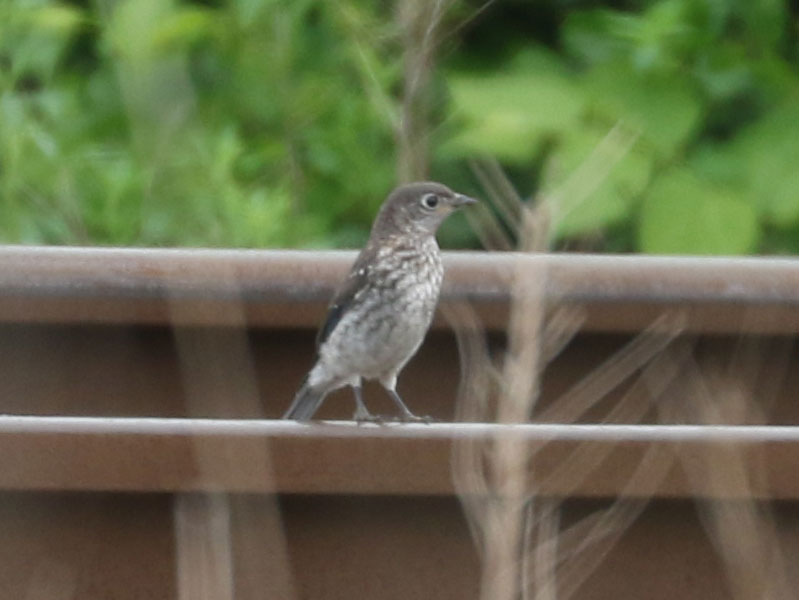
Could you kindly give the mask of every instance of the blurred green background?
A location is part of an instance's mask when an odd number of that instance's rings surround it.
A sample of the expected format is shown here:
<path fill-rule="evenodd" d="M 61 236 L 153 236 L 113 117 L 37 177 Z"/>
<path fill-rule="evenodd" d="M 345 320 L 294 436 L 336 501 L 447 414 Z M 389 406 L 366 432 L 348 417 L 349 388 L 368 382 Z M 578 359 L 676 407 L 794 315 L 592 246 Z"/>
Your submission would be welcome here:
<path fill-rule="evenodd" d="M 711 254 L 796 253 L 799 247 L 799 6 L 778 0 L 528 1 L 495 2 L 323 0 L 107 0 L 6 0 L 0 2 L 0 242 L 42 244 L 269 247 L 353 247 L 364 243 L 373 214 L 388 191 L 400 180 L 430 177 L 478 197 L 491 198 L 484 173 L 501 168 L 523 200 L 547 203 L 552 215 L 552 244 L 554 248 L 587 251 Z M 447 223 L 440 237 L 444 247 L 479 247 L 474 231 L 462 216 Z M 498 219 L 497 226 L 512 239 L 514 219 Z"/>

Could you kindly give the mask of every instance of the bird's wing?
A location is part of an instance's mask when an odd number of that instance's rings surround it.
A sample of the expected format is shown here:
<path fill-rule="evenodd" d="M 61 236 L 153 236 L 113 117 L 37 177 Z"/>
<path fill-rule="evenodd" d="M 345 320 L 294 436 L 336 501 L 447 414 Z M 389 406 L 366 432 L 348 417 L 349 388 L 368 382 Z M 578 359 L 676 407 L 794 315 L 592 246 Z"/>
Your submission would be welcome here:
<path fill-rule="evenodd" d="M 350 271 L 348 276 L 334 296 L 329 306 L 325 320 L 317 333 L 316 343 L 317 349 L 327 340 L 347 310 L 351 305 L 358 291 L 362 289 L 367 283 L 369 275 L 369 270 L 368 266 L 371 261 L 372 250 L 368 246 L 359 255 Z"/>

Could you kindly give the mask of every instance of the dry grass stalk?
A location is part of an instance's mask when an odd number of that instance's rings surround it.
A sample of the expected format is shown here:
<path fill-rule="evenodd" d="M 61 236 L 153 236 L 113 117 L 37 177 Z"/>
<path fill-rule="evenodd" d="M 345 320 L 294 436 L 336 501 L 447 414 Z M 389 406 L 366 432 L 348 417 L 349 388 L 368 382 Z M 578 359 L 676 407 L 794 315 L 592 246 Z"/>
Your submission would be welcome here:
<path fill-rule="evenodd" d="M 556 499 L 538 497 L 534 461 L 528 445 L 509 433 L 482 445 L 466 440 L 456 446 L 453 458 L 453 476 L 483 563 L 481 597 L 494 599 L 531 598 L 546 600 L 570 598 L 646 505 L 646 501 L 623 499 L 566 529 L 560 525 L 560 502 Z M 528 422 L 534 414 L 543 367 L 565 346 L 579 328 L 585 315 L 571 307 L 552 310 L 546 304 L 547 263 L 528 253 L 543 250 L 549 238 L 551 202 L 542 203 L 534 210 L 524 205 L 495 162 L 475 162 L 473 168 L 496 205 L 496 211 L 487 208 L 478 216 L 477 229 L 493 248 L 507 249 L 512 241 L 506 231 L 520 220 L 522 228 L 516 232 L 522 250 L 513 284 L 506 356 L 499 368 L 493 365 L 481 327 L 473 313 L 463 306 L 451 309 L 449 316 L 458 337 L 463 373 L 457 419 L 468 421 L 496 421 L 510 424 Z M 619 385 L 640 374 L 608 418 L 635 421 L 650 412 L 678 372 L 680 353 L 668 361 L 659 358 L 681 333 L 685 321 L 681 314 L 664 315 L 613 357 L 566 393 L 559 403 L 538 416 L 561 422 L 573 422 Z M 609 133 L 607 142 L 592 155 L 580 171 L 585 178 L 572 178 L 563 193 L 570 192 L 579 199 L 586 198 L 630 148 L 634 140 L 616 128 Z M 650 452 L 630 477 L 630 486 L 654 492 L 672 464 L 672 457 Z M 574 486 L 605 458 L 580 449 L 550 477 L 564 478 L 567 485 Z"/>
<path fill-rule="evenodd" d="M 591 153 L 569 176 L 563 184 L 545 198 L 546 203 L 551 207 L 552 212 L 556 219 L 563 219 L 586 203 L 594 192 L 604 183 L 612 171 L 618 164 L 633 148 L 639 136 L 639 132 L 628 130 L 620 120 L 608 132 Z"/>
<path fill-rule="evenodd" d="M 780 545 L 774 516 L 769 504 L 756 501 L 755 489 L 762 489 L 764 483 L 757 478 L 763 469 L 750 470 L 747 466 L 753 458 L 745 456 L 739 446 L 709 444 L 702 455 L 703 462 L 683 460 L 683 468 L 696 487 L 711 488 L 707 496 L 697 498 L 701 519 L 722 560 L 733 597 L 737 600 L 788 599 L 795 596 L 787 580 L 786 560 Z M 679 406 L 677 418 L 700 424 L 739 424 L 763 422 L 765 418 L 753 395 L 755 372 L 751 364 L 740 364 L 740 358 L 745 357 L 757 364 L 751 352 L 761 343 L 755 339 L 751 348 L 742 349 L 749 344 L 744 341 L 727 369 L 717 365 L 701 365 L 691 356 L 684 361 L 675 393 L 688 400 Z"/>
<path fill-rule="evenodd" d="M 577 382 L 549 408 L 538 415 L 539 420 L 565 423 L 574 422 L 587 411 L 600 399 L 617 387 L 661 352 L 678 337 L 684 326 L 684 316 L 680 314 L 667 314 L 660 315 L 654 322 L 619 351 L 614 354 L 588 375 Z"/>
<path fill-rule="evenodd" d="M 512 599 L 518 596 L 521 577 L 518 555 L 522 544 L 527 493 L 529 486 L 527 444 L 510 434 L 499 437 L 492 442 L 492 450 L 486 457 L 494 495 L 493 501 L 486 504 L 486 517 L 484 525 L 483 582 L 481 597 L 495 600 Z M 502 381 L 506 384 L 499 394 L 501 398 L 497 408 L 497 420 L 502 423 L 523 423 L 529 420 L 538 395 L 540 360 L 540 341 L 544 312 L 544 292 L 546 284 L 546 269 L 543 261 L 529 262 L 520 257 L 512 291 L 513 298 L 507 354 L 505 358 Z M 531 250 L 540 238 L 536 234 L 536 224 L 532 210 L 523 212 L 523 233 Z"/>
<path fill-rule="evenodd" d="M 235 586 L 250 585 L 276 597 L 291 599 L 296 597 L 291 575 L 287 544 L 277 498 L 274 494 L 264 497 L 258 506 L 257 522 L 242 499 L 228 494 L 209 493 L 205 494 L 177 494 L 174 507 L 176 540 L 177 586 L 179 598 L 235 598 Z M 179 325 L 193 320 L 182 302 L 170 303 L 176 347 L 180 361 L 187 415 L 199 418 L 222 417 L 232 413 L 256 418 L 264 415 L 257 383 L 256 368 L 246 333 L 247 320 L 242 304 L 231 308 L 230 322 L 240 324 L 225 331 Z M 241 467 L 234 458 L 198 443 L 193 448 L 196 472 L 216 471 L 221 463 L 225 469 L 234 470 Z M 246 564 L 235 564 L 233 549 L 238 517 L 259 524 L 260 529 L 241 536 L 258 554 Z M 257 464 L 265 481 L 274 480 L 270 450 L 265 441 L 262 450 L 251 457 L 249 468 Z M 231 271 L 227 275 L 231 289 L 236 286 L 236 274 Z"/>
<path fill-rule="evenodd" d="M 429 162 L 429 147 L 431 102 L 429 84 L 434 67 L 434 55 L 438 46 L 440 26 L 444 16 L 455 0 L 408 0 L 397 4 L 397 21 L 403 37 L 403 87 L 399 118 L 396 128 L 398 146 L 397 175 L 400 182 L 426 179 Z"/>

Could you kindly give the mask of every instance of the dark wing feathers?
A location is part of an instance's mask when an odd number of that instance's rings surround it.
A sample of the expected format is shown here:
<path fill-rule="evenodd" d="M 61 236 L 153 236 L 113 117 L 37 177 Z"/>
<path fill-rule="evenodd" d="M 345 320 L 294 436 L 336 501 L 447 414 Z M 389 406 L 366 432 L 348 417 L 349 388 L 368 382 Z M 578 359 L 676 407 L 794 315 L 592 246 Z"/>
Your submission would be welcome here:
<path fill-rule="evenodd" d="M 341 304 L 335 303 L 330 305 L 324 322 L 317 333 L 316 342 L 317 350 L 326 341 L 339 321 L 346 308 L 351 300 L 351 297 L 346 300 L 346 304 Z"/>
<path fill-rule="evenodd" d="M 316 339 L 316 345 L 317 349 L 328 339 L 335 327 L 349 308 L 357 292 L 365 286 L 369 277 L 368 265 L 371 261 L 374 252 L 368 245 L 361 252 L 352 267 L 347 278 L 335 294 L 329 306 L 325 320 L 319 330 Z"/>

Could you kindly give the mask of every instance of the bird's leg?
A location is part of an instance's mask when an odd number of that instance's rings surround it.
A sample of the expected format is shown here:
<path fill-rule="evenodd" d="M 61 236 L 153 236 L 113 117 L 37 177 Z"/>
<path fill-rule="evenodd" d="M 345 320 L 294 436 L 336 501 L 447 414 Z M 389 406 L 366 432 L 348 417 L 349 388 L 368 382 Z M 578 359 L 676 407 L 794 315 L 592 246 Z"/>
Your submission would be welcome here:
<path fill-rule="evenodd" d="M 352 385 L 352 389 L 355 397 L 356 409 L 352 419 L 358 423 L 365 422 L 382 422 L 379 416 L 372 415 L 368 410 L 362 398 L 362 389 L 360 385 Z"/>
<path fill-rule="evenodd" d="M 423 422 L 428 423 L 432 422 L 432 418 L 429 416 L 418 416 L 412 413 L 405 404 L 395 389 L 389 388 L 387 387 L 386 389 L 401 412 L 400 420 L 407 422 Z"/>

